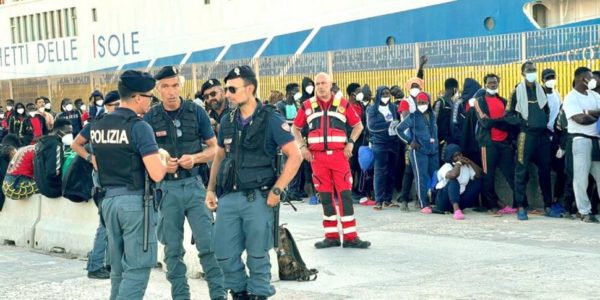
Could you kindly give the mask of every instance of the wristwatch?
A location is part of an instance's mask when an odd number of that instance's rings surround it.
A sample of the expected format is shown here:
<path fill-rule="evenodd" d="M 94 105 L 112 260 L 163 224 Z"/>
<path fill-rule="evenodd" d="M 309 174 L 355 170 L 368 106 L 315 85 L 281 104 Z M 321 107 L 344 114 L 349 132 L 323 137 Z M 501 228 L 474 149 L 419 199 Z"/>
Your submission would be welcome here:
<path fill-rule="evenodd" d="M 281 195 L 282 191 L 281 189 L 277 187 L 273 187 L 271 190 L 271 191 L 274 195 L 279 196 Z"/>
<path fill-rule="evenodd" d="M 92 161 L 92 154 L 88 154 L 85 159 L 88 163 L 91 163 Z"/>

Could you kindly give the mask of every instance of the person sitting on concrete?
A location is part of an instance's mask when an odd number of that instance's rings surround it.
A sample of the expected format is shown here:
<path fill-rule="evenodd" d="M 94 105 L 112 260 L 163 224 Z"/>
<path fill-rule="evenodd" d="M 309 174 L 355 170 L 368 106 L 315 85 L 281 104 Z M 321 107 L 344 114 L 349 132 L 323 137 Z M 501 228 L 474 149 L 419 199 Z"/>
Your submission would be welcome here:
<path fill-rule="evenodd" d="M 39 191 L 33 177 L 33 162 L 35 154 L 35 145 L 28 145 L 19 149 L 18 150 L 11 160 L 7 169 L 7 173 L 4 179 L 2 187 L 4 194 L 9 198 L 15 200 L 21 200 L 26 199 Z"/>
<path fill-rule="evenodd" d="M 12 158 L 16 152 L 16 147 L 9 144 L 0 144 L 0 183 L 4 180 L 7 170 L 9 164 Z M 2 208 L 5 201 L 5 196 L 2 190 L 0 188 L 0 212 Z"/>
<path fill-rule="evenodd" d="M 68 119 L 59 119 L 56 122 L 52 132 L 48 135 L 41 138 L 36 145 L 35 149 L 34 170 L 34 178 L 39 191 L 41 194 L 49 198 L 57 198 L 62 196 L 62 167 L 65 155 L 65 147 L 70 146 L 73 140 L 72 131 L 72 126 Z"/>
<path fill-rule="evenodd" d="M 450 144 L 445 147 L 444 159 L 446 163 L 437 171 L 437 176 L 438 182 L 435 188 L 437 190 L 435 202 L 436 210 L 445 212 L 448 211 L 453 211 L 453 218 L 456 220 L 464 220 L 463 209 L 472 207 L 476 204 L 481 188 L 482 169 L 472 161 L 463 155 L 459 146 L 455 144 Z"/>

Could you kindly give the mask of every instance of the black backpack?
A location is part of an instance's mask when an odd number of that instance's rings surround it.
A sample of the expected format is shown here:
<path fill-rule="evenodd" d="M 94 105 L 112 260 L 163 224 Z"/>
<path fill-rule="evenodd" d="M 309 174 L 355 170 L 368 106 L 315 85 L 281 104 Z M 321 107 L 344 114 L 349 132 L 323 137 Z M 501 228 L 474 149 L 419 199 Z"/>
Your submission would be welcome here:
<path fill-rule="evenodd" d="M 49 198 L 57 198 L 62 196 L 62 172 L 61 174 L 62 163 L 64 159 L 64 150 L 61 140 L 56 136 L 49 135 L 41 137 L 35 146 L 34 168 L 34 178 L 40 193 L 41 194 Z M 58 155 L 50 155 L 54 161 L 47 161 L 49 151 L 59 152 Z M 51 168 L 52 173 L 47 173 L 48 168 Z M 53 163 L 53 167 L 49 165 Z M 58 163 L 56 160 L 58 157 Z"/>
<path fill-rule="evenodd" d="M 288 229 L 284 227 L 285 223 L 279 226 L 279 245 L 276 249 L 279 269 L 279 276 L 280 280 L 309 281 L 316 280 L 318 271 L 315 269 L 308 269 L 301 256 L 294 240 Z"/>

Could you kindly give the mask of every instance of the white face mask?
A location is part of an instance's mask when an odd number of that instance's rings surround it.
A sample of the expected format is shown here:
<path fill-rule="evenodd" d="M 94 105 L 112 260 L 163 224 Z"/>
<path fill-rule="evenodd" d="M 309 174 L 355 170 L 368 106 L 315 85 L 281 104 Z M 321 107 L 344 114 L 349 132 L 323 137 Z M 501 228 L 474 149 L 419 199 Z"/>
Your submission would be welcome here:
<path fill-rule="evenodd" d="M 103 100 L 97 100 L 95 101 L 96 105 L 97 106 L 102 106 L 104 102 Z"/>
<path fill-rule="evenodd" d="M 597 87 L 597 83 L 596 79 L 592 78 L 592 79 L 588 81 L 587 85 L 588 89 L 592 90 L 596 88 Z"/>
<path fill-rule="evenodd" d="M 70 112 L 71 111 L 73 110 L 73 106 L 72 104 L 68 104 L 65 106 L 65 110 Z"/>
<path fill-rule="evenodd" d="M 470 98 L 472 99 L 469 99 L 468 103 L 470 107 L 474 107 L 475 102 L 475 98 Z"/>
<path fill-rule="evenodd" d="M 496 95 L 498 93 L 498 89 L 492 89 L 486 88 L 486 92 L 491 95 Z"/>
<path fill-rule="evenodd" d="M 43 107 L 39 108 L 38 107 L 38 111 L 41 113 L 45 112 L 45 108 Z"/>
<path fill-rule="evenodd" d="M 84 111 L 87 109 L 87 106 L 85 105 L 81 105 L 80 108 L 83 112 Z"/>
<path fill-rule="evenodd" d="M 50 110 L 52 106 L 51 107 L 51 103 L 46 103 L 44 107 L 46 108 L 44 109 Z"/>
<path fill-rule="evenodd" d="M 30 117 L 34 117 L 36 114 L 36 112 L 35 111 L 32 111 L 28 112 L 28 113 Z"/>
<path fill-rule="evenodd" d="M 296 101 L 300 100 L 301 96 L 302 98 L 302 93 L 298 92 L 294 94 L 294 100 Z"/>
<path fill-rule="evenodd" d="M 421 104 L 417 106 L 417 109 L 422 113 L 426 112 L 428 109 L 428 105 L 426 104 Z"/>
<path fill-rule="evenodd" d="M 547 81 L 546 80 L 545 85 L 546 87 L 552 89 L 556 86 L 556 80 L 552 79 Z"/>
<path fill-rule="evenodd" d="M 386 104 L 390 101 L 390 97 L 382 97 L 381 100 L 382 103 Z"/>
<path fill-rule="evenodd" d="M 361 91 L 360 93 L 358 93 L 355 97 L 357 101 L 362 101 L 364 99 L 364 95 Z"/>
<path fill-rule="evenodd" d="M 335 99 L 341 99 L 343 97 L 343 93 L 340 91 L 338 91 L 335 95 Z"/>
<path fill-rule="evenodd" d="M 7 111 L 12 111 L 13 107 L 14 106 L 7 106 Z"/>
<path fill-rule="evenodd" d="M 4 113 L 0 113 L 0 119 L 2 119 L 6 116 L 5 115 Z"/>
<path fill-rule="evenodd" d="M 23 114 L 25 110 L 23 108 L 19 108 L 18 110 L 17 108 L 17 113 L 19 114 Z"/>
<path fill-rule="evenodd" d="M 305 91 L 309 94 L 312 94 L 314 90 L 314 86 L 310 85 L 310 86 L 305 87 Z"/>
<path fill-rule="evenodd" d="M 409 92 L 410 95 L 414 98 L 416 98 L 419 93 L 420 93 L 420 89 L 418 88 L 411 88 Z"/>
<path fill-rule="evenodd" d="M 361 102 L 366 106 L 369 105 L 370 101 L 369 100 L 365 100 Z"/>
<path fill-rule="evenodd" d="M 529 73 L 526 73 L 525 76 L 526 80 L 531 83 L 535 82 L 537 78 L 537 73 L 533 72 Z"/>
<path fill-rule="evenodd" d="M 74 139 L 72 133 L 71 133 L 64 135 L 61 139 L 63 144 L 69 146 L 71 145 Z"/>

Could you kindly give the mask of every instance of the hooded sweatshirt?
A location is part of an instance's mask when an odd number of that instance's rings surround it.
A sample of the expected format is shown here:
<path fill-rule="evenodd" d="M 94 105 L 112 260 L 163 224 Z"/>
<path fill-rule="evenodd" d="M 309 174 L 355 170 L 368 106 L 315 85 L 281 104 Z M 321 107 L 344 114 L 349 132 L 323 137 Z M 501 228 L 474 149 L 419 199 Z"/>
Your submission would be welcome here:
<path fill-rule="evenodd" d="M 470 78 L 466 78 L 463 85 L 463 91 L 459 100 L 455 101 L 453 108 L 452 115 L 451 138 L 448 142 L 455 143 L 461 143 L 461 139 L 464 125 L 467 113 L 470 109 L 469 100 L 474 96 L 477 91 L 481 89 L 481 85 L 474 79 Z"/>
<path fill-rule="evenodd" d="M 395 129 L 396 133 L 400 139 L 408 145 L 415 141 L 420 147 L 416 151 L 422 154 L 429 155 L 434 155 L 438 154 L 439 145 L 437 129 L 437 123 L 435 115 L 432 110 L 430 103 L 427 114 L 428 112 L 428 117 L 424 117 L 426 116 L 418 110 L 408 115 Z"/>
<path fill-rule="evenodd" d="M 389 128 L 392 121 L 400 119 L 397 110 L 397 106 L 390 101 L 386 105 L 381 102 L 381 95 L 384 90 L 389 90 L 388 86 L 380 86 L 377 90 L 374 104 L 368 107 L 367 112 L 367 127 L 370 133 L 370 142 L 376 145 L 380 144 L 388 146 L 395 150 L 399 148 L 399 142 L 397 136 L 389 134 Z"/>
<path fill-rule="evenodd" d="M 314 89 L 313 92 L 310 94 L 308 94 L 305 89 L 309 84 L 315 85 L 314 81 L 308 77 L 304 77 L 301 84 L 302 97 L 300 98 L 299 102 L 302 103 L 306 100 L 314 96 Z"/>

